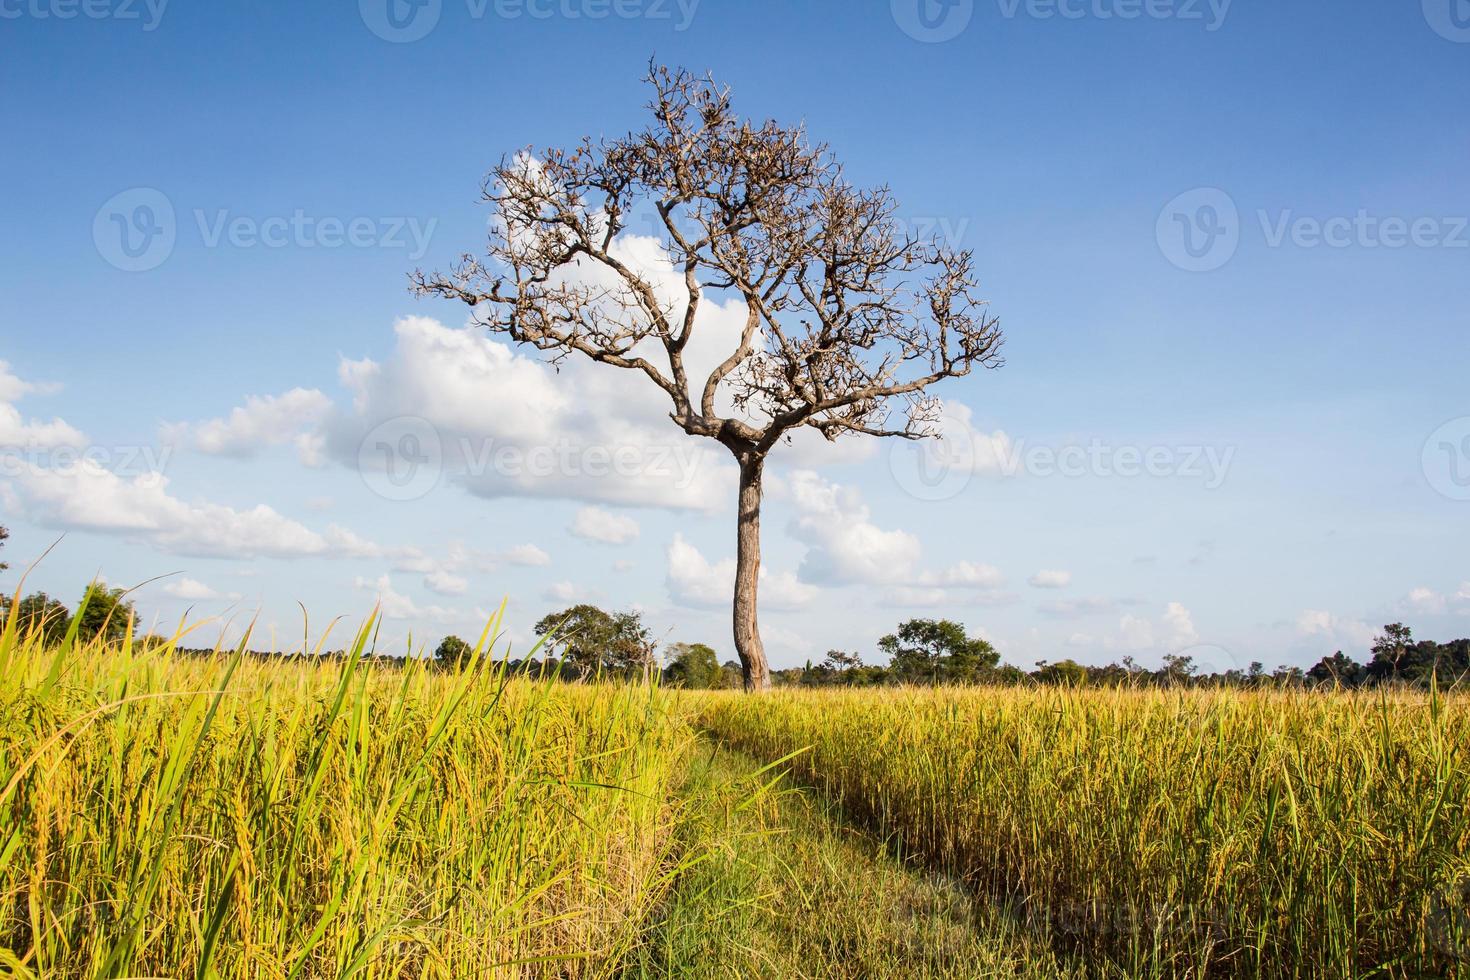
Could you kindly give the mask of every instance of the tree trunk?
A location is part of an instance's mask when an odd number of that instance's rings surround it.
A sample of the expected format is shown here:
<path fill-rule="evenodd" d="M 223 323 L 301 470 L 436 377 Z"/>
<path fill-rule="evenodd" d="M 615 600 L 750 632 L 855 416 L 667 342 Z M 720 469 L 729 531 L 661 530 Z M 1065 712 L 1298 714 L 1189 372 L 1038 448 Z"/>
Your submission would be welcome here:
<path fill-rule="evenodd" d="M 733 608 L 734 641 L 741 662 L 745 689 L 748 693 L 769 690 L 770 674 L 759 633 L 757 618 L 757 601 L 760 565 L 760 511 L 764 457 L 753 454 L 740 459 L 740 473 L 735 590 Z"/>

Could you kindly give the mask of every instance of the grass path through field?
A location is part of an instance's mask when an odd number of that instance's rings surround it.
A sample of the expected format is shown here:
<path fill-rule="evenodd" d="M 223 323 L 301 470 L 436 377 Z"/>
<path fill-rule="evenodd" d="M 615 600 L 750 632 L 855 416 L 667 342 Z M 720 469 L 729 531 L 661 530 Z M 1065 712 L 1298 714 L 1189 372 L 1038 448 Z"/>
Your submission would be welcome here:
<path fill-rule="evenodd" d="M 847 823 L 835 807 L 817 793 L 790 785 L 779 767 L 765 771 L 751 758 L 706 741 L 692 764 L 685 793 L 688 809 L 681 830 L 692 840 L 724 842 L 708 858 L 683 875 L 626 976 L 633 977 L 771 977 L 792 978 L 1051 977 L 1068 976 L 1046 947 L 1020 934 L 1002 914 L 990 910 L 947 881 L 907 867 L 888 852 L 883 842 Z"/>

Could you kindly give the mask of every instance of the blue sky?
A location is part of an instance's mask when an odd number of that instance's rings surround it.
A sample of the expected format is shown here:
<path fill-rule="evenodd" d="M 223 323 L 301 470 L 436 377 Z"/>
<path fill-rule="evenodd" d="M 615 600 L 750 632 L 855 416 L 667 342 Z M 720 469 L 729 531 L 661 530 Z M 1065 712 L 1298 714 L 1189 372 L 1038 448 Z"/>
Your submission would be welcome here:
<path fill-rule="evenodd" d="M 587 368 L 559 375 L 465 330 L 461 310 L 408 296 L 405 274 L 480 248 L 488 215 L 476 201 L 480 177 L 505 153 L 641 127 L 648 58 L 714 72 L 749 116 L 805 123 L 862 184 L 890 184 L 908 221 L 974 250 L 983 288 L 1007 333 L 1007 366 L 942 386 L 963 459 L 943 486 L 916 490 L 907 446 L 796 447 L 777 463 L 767 507 L 763 623 L 774 663 L 789 667 L 835 646 L 872 654 L 877 637 L 910 615 L 954 617 L 993 639 L 1009 661 L 1156 659 L 1183 649 L 1214 665 L 1308 663 L 1338 647 L 1362 657 L 1374 627 L 1399 618 L 1440 639 L 1470 633 L 1470 405 L 1464 384 L 1470 357 L 1470 4 L 1457 0 L 1394 3 L 937 0 L 858 4 L 651 0 L 434 0 L 327 4 L 0 0 L 4 237 L 0 239 L 0 518 L 13 532 L 3 584 L 65 531 L 30 583 L 69 598 L 96 572 L 120 585 L 181 571 L 137 593 L 145 617 L 250 617 L 286 638 L 300 635 L 299 599 L 317 622 L 364 615 L 381 596 L 395 636 L 467 633 L 505 595 L 522 644 L 531 622 L 574 597 L 643 610 L 660 636 L 730 648 L 721 564 L 733 555 L 733 482 L 718 456 L 698 463 L 696 478 L 466 475 L 458 460 L 424 496 L 398 501 L 358 465 L 357 446 L 381 416 L 426 416 L 445 437 L 685 451 L 632 394 Z M 115 221 L 169 232 L 130 259 Z M 1120 476 L 1117 468 L 1153 452 L 1151 472 Z"/>

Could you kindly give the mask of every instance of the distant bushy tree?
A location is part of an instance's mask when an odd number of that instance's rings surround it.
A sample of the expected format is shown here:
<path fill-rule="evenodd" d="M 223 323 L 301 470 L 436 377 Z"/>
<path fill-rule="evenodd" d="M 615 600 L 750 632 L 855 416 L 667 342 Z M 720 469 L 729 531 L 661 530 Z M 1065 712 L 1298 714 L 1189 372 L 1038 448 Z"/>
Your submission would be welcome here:
<path fill-rule="evenodd" d="M 474 653 L 474 649 L 468 642 L 457 636 L 451 635 L 445 637 L 436 649 L 435 657 L 439 664 L 447 668 L 460 669 L 470 661 Z"/>
<path fill-rule="evenodd" d="M 71 613 L 66 605 L 41 591 L 22 598 L 16 605 L 14 611 L 18 636 L 23 639 L 37 633 L 43 645 L 52 646 L 60 643 L 65 637 L 71 622 Z"/>
<path fill-rule="evenodd" d="M 1372 658 L 1367 667 L 1368 675 L 1377 682 L 1392 679 L 1399 673 L 1405 656 L 1413 642 L 1411 629 L 1400 622 L 1385 625 L 1382 632 L 1374 641 L 1370 649 Z"/>
<path fill-rule="evenodd" d="M 561 650 L 565 659 L 584 676 L 604 672 L 626 675 L 651 668 L 654 646 L 640 615 L 634 612 L 610 613 L 590 604 L 581 604 L 545 616 L 535 626 L 536 634 L 547 638 L 549 648 Z"/>
<path fill-rule="evenodd" d="M 1055 663 L 1040 662 L 1034 676 L 1037 681 L 1044 684 L 1067 687 L 1081 687 L 1087 685 L 1089 678 L 1089 669 L 1069 658 Z"/>
<path fill-rule="evenodd" d="M 895 679 L 907 683 L 978 683 L 999 663 L 999 655 L 985 639 L 969 637 L 962 625 L 952 621 L 916 619 L 903 623 L 895 633 L 883 637 L 879 642 L 879 648 L 890 657 L 889 672 Z"/>
<path fill-rule="evenodd" d="M 126 590 L 119 588 L 108 589 L 103 583 L 95 582 L 87 586 L 77 612 L 78 626 L 78 637 L 83 643 L 98 640 L 109 644 L 118 643 L 127 637 L 134 618 L 134 608 L 132 603 L 125 600 Z"/>
<path fill-rule="evenodd" d="M 670 661 L 664 672 L 665 682 L 689 689 L 705 689 L 720 686 L 722 670 L 715 651 L 705 644 L 675 643 L 669 649 Z"/>
<path fill-rule="evenodd" d="M 1351 688 L 1359 686 L 1367 679 L 1367 671 L 1363 666 L 1347 656 L 1342 651 L 1338 651 L 1330 657 L 1324 657 L 1306 673 L 1307 679 L 1317 685 L 1336 686 Z"/>
<path fill-rule="evenodd" d="M 2 548 L 8 539 L 10 533 L 6 527 L 0 525 L 0 548 Z M 0 560 L 0 571 L 4 571 L 9 568 L 8 564 Z"/>

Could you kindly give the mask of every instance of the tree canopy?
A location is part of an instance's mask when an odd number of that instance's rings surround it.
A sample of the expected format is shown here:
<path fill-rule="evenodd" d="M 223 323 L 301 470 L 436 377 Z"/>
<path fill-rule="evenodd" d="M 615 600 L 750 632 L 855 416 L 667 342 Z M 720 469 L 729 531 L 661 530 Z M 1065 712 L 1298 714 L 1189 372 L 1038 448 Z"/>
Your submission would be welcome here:
<path fill-rule="evenodd" d="M 666 395 L 670 420 L 687 434 L 716 440 L 733 454 L 740 472 L 733 610 L 734 639 L 749 690 L 769 686 L 769 672 L 757 624 L 762 473 L 768 453 L 795 429 L 812 428 L 829 440 L 852 434 L 922 438 L 936 435 L 941 405 L 928 389 L 937 382 L 1001 364 L 1002 331 L 979 295 L 971 252 L 909 233 L 888 187 L 854 187 L 826 145 L 811 142 L 803 128 L 749 120 L 735 112 L 729 89 L 681 70 L 650 66 L 652 121 L 628 135 L 504 157 L 484 182 L 483 197 L 494 211 L 484 260 L 468 255 L 449 273 L 413 274 L 416 292 L 465 303 L 479 326 L 560 359 L 576 355 L 642 377 Z M 695 364 L 701 308 L 716 301 L 743 313 L 739 334 L 707 364 Z M 663 254 L 652 265 L 638 260 L 651 231 Z"/>
<path fill-rule="evenodd" d="M 592 675 L 602 672 L 626 674 L 651 668 L 654 648 L 649 632 L 636 612 L 608 612 L 585 602 L 545 616 L 535 626 L 536 635 L 545 637 L 548 651 L 559 651 L 564 659 L 582 675 Z"/>
<path fill-rule="evenodd" d="M 890 657 L 889 670 L 899 679 L 908 683 L 940 684 L 945 683 L 977 683 L 999 663 L 999 654 L 985 639 L 969 637 L 963 625 L 947 620 L 914 619 L 903 623 L 896 632 L 879 639 L 879 648 Z"/>

